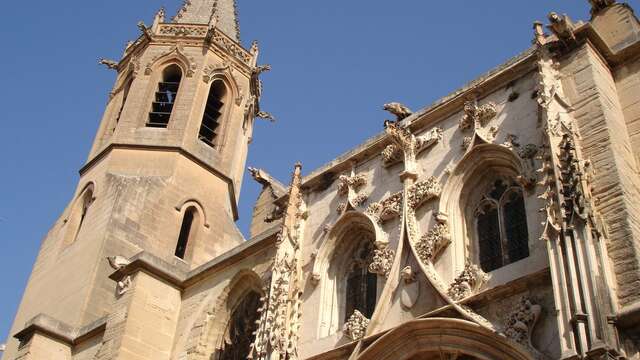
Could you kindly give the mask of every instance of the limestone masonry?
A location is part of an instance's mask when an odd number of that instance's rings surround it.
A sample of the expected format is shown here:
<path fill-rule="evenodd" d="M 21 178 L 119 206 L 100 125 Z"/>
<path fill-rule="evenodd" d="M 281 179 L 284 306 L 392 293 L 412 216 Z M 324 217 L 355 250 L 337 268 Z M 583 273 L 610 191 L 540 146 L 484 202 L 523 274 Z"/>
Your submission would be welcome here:
<path fill-rule="evenodd" d="M 270 67 L 259 63 L 258 43 L 245 50 L 240 43 L 236 3 L 232 0 L 187 0 L 171 21 L 161 9 L 150 26 L 139 23 L 140 37 L 127 46 L 121 59 L 99 61 L 118 75 L 73 199 L 45 237 L 14 321 L 3 360 L 107 360 L 266 359 L 399 360 L 438 359 L 640 359 L 640 23 L 629 6 L 612 0 L 591 0 L 591 21 L 574 21 L 562 14 L 550 13 L 546 23 L 533 24 L 533 47 L 433 105 L 414 112 L 398 102 L 384 105 L 391 118 L 384 123 L 386 131 L 305 176 L 297 163 L 286 186 L 261 169 L 249 168 L 250 175 L 263 186 L 254 211 L 248 240 L 236 228 L 238 194 L 255 119 L 274 119 L 260 107 L 262 86 L 259 75 Z"/>

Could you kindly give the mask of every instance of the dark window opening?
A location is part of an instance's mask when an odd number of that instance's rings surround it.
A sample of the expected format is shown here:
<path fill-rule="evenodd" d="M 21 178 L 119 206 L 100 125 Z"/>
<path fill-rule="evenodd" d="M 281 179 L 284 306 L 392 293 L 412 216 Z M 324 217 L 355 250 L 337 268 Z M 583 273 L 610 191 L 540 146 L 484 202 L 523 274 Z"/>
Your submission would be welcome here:
<path fill-rule="evenodd" d="M 367 271 L 373 255 L 373 251 L 371 242 L 365 239 L 364 245 L 357 249 L 354 255 L 354 259 L 347 277 L 346 288 L 345 321 L 357 310 L 367 318 L 371 318 L 375 309 L 377 294 L 377 275 Z"/>
<path fill-rule="evenodd" d="M 121 102 L 120 106 L 114 125 L 112 129 L 112 132 L 114 132 L 120 119 L 127 100 L 129 93 L 129 91 L 133 81 L 133 78 L 128 78 L 130 79 L 127 79 L 126 83 L 123 89 L 123 93 Z"/>
<path fill-rule="evenodd" d="M 251 348 L 251 344 L 254 340 L 254 333 L 257 329 L 258 311 L 260 304 L 260 295 L 252 291 L 243 298 L 233 311 L 224 338 L 219 354 L 218 360 L 246 360 L 249 356 Z"/>
<path fill-rule="evenodd" d="M 175 65 L 171 65 L 164 69 L 162 76 L 162 81 L 158 83 L 157 91 L 155 92 L 154 99 L 146 126 L 151 127 L 166 128 L 168 125 L 180 84 L 182 76 L 182 72 L 179 66 Z"/>
<path fill-rule="evenodd" d="M 521 188 L 515 184 L 502 180 L 497 180 L 485 196 L 475 212 L 479 251 L 479 258 L 481 267 L 484 271 L 488 272 L 525 258 L 529 256 L 528 239 L 528 233 L 524 200 Z"/>
<path fill-rule="evenodd" d="M 217 130 L 220 118 L 223 112 L 225 93 L 226 95 L 226 88 L 223 82 L 219 80 L 213 82 L 210 88 L 198 136 L 201 141 L 212 147 L 214 146 L 214 141 L 218 134 Z"/>
<path fill-rule="evenodd" d="M 196 210 L 194 207 L 189 207 L 185 212 L 182 223 L 177 244 L 175 251 L 175 256 L 179 258 L 184 259 L 189 241 L 192 234 L 193 229 L 194 217 Z"/>

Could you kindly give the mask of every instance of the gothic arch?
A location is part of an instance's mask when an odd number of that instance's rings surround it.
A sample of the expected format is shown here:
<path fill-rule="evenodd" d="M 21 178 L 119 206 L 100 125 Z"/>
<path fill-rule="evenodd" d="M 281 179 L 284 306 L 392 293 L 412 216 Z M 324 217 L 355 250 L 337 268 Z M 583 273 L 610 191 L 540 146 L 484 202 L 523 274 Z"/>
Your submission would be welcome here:
<path fill-rule="evenodd" d="M 243 269 L 238 271 L 228 284 L 217 297 L 206 302 L 204 308 L 187 333 L 187 338 L 183 338 L 181 342 L 187 342 L 184 350 L 179 357 L 183 357 L 195 360 L 210 360 L 215 352 L 218 345 L 222 342 L 229 319 L 234 308 L 246 294 L 253 291 L 264 297 L 264 285 L 265 281 L 255 272 L 249 269 Z"/>
<path fill-rule="evenodd" d="M 72 244 L 80 230 L 85 213 L 89 205 L 93 203 L 96 198 L 95 182 L 90 181 L 79 191 L 68 210 L 66 218 L 64 219 L 63 230 L 63 235 L 62 246 L 65 247 Z"/>
<path fill-rule="evenodd" d="M 439 354 L 452 354 L 464 355 L 483 360 L 533 360 L 532 356 L 520 346 L 501 336 L 477 324 L 465 320 L 449 318 L 428 318 L 408 322 L 390 331 L 375 341 L 363 352 L 356 358 L 360 360 L 404 360 L 424 358 L 429 355 L 435 355 L 434 359 L 440 359 Z"/>
<path fill-rule="evenodd" d="M 223 112 L 220 117 L 220 132 L 215 143 L 217 147 L 222 148 L 227 141 L 227 136 L 231 125 L 231 120 L 235 118 L 231 115 L 236 111 L 235 107 L 240 106 L 243 100 L 243 95 L 242 90 L 236 78 L 233 74 L 234 70 L 232 66 L 228 61 L 221 64 L 209 64 L 203 71 L 203 81 L 206 85 L 206 97 L 210 93 L 212 85 L 217 81 L 221 81 L 224 86 L 227 93 L 224 97 L 225 99 L 225 105 L 223 108 Z M 203 102 L 202 109 L 204 113 L 205 102 Z"/>
<path fill-rule="evenodd" d="M 368 215 L 355 211 L 347 211 L 339 217 L 336 223 L 329 232 L 326 239 L 321 245 L 319 249 L 313 266 L 312 275 L 313 282 L 320 282 L 322 275 L 325 275 L 327 271 L 337 246 L 339 245 L 340 240 L 344 238 L 347 232 L 360 228 L 370 232 L 373 236 L 376 247 L 380 248 L 388 245 L 388 241 L 387 237 L 375 221 L 371 219 Z"/>
<path fill-rule="evenodd" d="M 438 208 L 440 212 L 447 215 L 454 254 L 453 265 L 453 271 L 462 269 L 469 254 L 469 239 L 466 222 L 467 210 L 465 206 L 473 192 L 472 190 L 492 174 L 499 174 L 516 179 L 520 179 L 524 172 L 524 166 L 521 159 L 512 151 L 505 146 L 492 144 L 478 144 L 467 153 L 463 157 L 455 167 L 443 187 Z"/>
<path fill-rule="evenodd" d="M 312 281 L 320 287 L 320 298 L 318 331 L 317 336 L 320 338 L 331 335 L 339 330 L 346 317 L 346 300 L 347 292 L 345 279 L 341 277 L 347 275 L 346 270 L 354 252 L 361 248 L 364 241 L 370 241 L 371 248 L 380 248 L 388 245 L 388 240 L 376 223 L 365 214 L 355 211 L 347 211 L 338 220 L 329 233 L 319 250 L 313 266 Z"/>
<path fill-rule="evenodd" d="M 154 71 L 159 69 L 170 63 L 174 63 L 180 67 L 185 77 L 192 77 L 197 67 L 194 57 L 188 57 L 180 45 L 176 45 L 166 52 L 158 55 L 151 59 L 147 64 L 145 70 L 145 75 L 151 75 Z"/>

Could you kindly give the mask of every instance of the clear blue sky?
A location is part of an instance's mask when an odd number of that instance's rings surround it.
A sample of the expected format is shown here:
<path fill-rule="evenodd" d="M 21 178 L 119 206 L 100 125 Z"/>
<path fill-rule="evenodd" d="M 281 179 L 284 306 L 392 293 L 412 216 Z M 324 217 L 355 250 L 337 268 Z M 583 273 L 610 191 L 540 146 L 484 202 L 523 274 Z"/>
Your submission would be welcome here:
<path fill-rule="evenodd" d="M 400 101 L 415 109 L 425 106 L 529 47 L 532 36 L 532 21 L 545 19 L 549 11 L 566 12 L 574 19 L 588 19 L 588 0 L 417 1 L 343 0 L 311 1 L 274 1 L 238 0 L 242 40 L 245 45 L 258 38 L 261 45 L 261 62 L 272 64 L 273 70 L 263 76 L 265 87 L 262 108 L 279 117 L 276 124 L 258 121 L 247 165 L 261 167 L 287 184 L 294 161 L 301 160 L 307 173 L 380 131 L 386 115 L 380 108 L 384 102 Z M 3 20 L 0 25 L 3 42 L 0 63 L 4 69 L 0 89 L 0 251 L 1 294 L 0 299 L 0 344 L 6 338 L 42 238 L 69 201 L 78 179 L 77 171 L 85 161 L 114 79 L 114 73 L 95 63 L 99 57 L 120 58 L 125 42 L 138 36 L 136 21 L 143 19 L 149 24 L 155 11 L 163 4 L 172 16 L 179 5 L 180 0 L 146 1 L 119 0 L 101 1 L 65 0 L 3 1 Z M 245 233 L 259 186 L 246 176 L 241 195 L 239 226 Z M 637 9 L 640 0 L 634 0 L 629 3 Z"/>

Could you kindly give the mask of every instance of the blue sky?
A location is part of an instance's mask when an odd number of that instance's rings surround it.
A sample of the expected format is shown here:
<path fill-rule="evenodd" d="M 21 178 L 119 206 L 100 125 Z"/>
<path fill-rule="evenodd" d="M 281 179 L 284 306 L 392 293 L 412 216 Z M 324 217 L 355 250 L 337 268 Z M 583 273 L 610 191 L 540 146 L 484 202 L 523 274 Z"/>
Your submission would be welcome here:
<path fill-rule="evenodd" d="M 414 109 L 422 108 L 530 46 L 533 20 L 545 20 L 549 11 L 568 13 L 574 20 L 589 18 L 588 0 L 404 1 L 356 0 L 295 1 L 291 0 L 267 1 L 238 0 L 242 42 L 246 45 L 257 38 L 261 45 L 261 63 L 271 63 L 273 70 L 262 77 L 265 85 L 262 108 L 279 118 L 275 124 L 258 120 L 247 165 L 263 168 L 286 184 L 295 161 L 301 160 L 307 173 L 379 132 L 386 115 L 381 109 L 383 102 L 399 101 Z M 142 19 L 149 24 L 155 11 L 164 4 L 171 16 L 179 6 L 180 0 L 146 1 L 119 0 L 101 1 L 64 0 L 4 1 L 0 34 L 4 35 L 0 64 L 4 70 L 0 90 L 0 272 L 2 279 L 0 302 L 0 344 L 6 338 L 42 238 L 69 201 L 78 179 L 77 171 L 85 161 L 114 79 L 114 74 L 95 62 L 100 57 L 119 59 L 126 41 L 137 37 L 136 21 Z M 241 194 L 239 227 L 246 233 L 253 203 L 260 188 L 246 175 Z M 640 0 L 632 0 L 629 5 L 638 9 Z"/>

